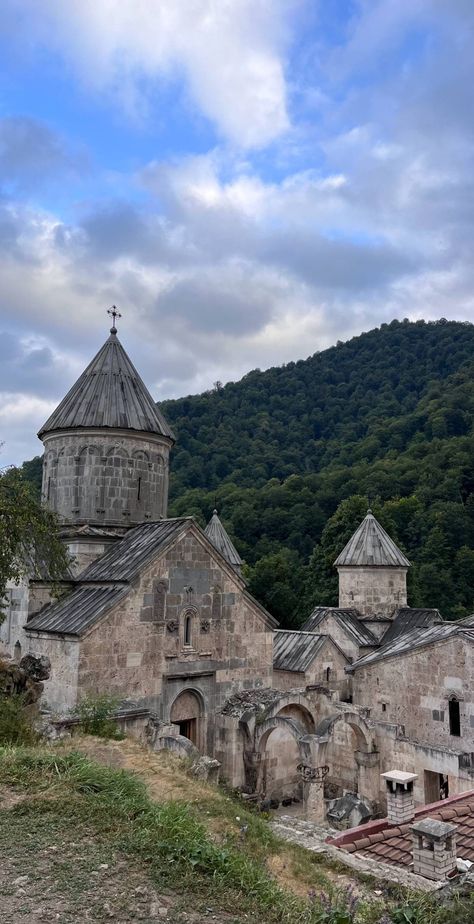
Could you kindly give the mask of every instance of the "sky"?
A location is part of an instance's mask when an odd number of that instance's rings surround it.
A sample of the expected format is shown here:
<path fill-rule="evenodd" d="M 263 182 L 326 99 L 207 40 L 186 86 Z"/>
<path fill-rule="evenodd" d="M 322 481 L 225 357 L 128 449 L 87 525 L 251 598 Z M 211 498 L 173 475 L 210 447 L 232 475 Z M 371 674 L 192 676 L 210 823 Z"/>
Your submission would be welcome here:
<path fill-rule="evenodd" d="M 470 0 L 67 0 L 2 0 L 0 15 L 0 415 L 1 467 L 41 453 L 36 432 L 109 334 L 108 308 L 115 303 L 121 311 L 119 336 L 156 400 L 200 392 L 258 369 L 297 360 L 395 318 L 474 320 L 474 3 Z"/>

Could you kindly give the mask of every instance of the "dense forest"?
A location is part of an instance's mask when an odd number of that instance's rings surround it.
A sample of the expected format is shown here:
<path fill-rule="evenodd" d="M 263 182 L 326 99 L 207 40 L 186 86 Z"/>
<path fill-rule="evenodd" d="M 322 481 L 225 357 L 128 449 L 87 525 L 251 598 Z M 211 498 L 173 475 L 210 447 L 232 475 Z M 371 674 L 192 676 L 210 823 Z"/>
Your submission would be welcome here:
<path fill-rule="evenodd" d="M 474 325 L 442 320 L 434 323 L 395 321 L 303 360 L 262 372 L 254 369 L 238 383 L 216 384 L 212 392 L 165 402 L 161 406 L 178 439 L 172 458 L 170 515 L 192 514 L 204 525 L 215 505 L 244 559 L 251 592 L 286 626 L 300 625 L 315 603 L 337 605 L 337 581 L 332 562 L 366 512 L 367 504 L 413 562 L 409 574 L 409 603 L 439 608 L 446 618 L 460 618 L 474 611 Z M 38 462 L 24 463 L 29 477 L 35 478 Z"/>

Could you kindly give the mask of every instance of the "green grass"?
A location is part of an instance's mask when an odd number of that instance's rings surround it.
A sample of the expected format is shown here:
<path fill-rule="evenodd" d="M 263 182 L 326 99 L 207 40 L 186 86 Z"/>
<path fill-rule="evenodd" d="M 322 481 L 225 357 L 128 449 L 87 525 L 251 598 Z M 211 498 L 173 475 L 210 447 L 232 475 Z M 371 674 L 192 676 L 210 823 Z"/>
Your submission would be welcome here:
<path fill-rule="evenodd" d="M 352 916 L 347 911 L 348 896 L 328 881 L 320 858 L 278 840 L 261 818 L 246 810 L 232 799 L 211 798 L 193 806 L 182 802 L 156 803 L 150 800 L 143 782 L 131 773 L 102 766 L 75 752 L 66 754 L 44 748 L 0 748 L 0 782 L 28 795 L 8 812 L 12 824 L 29 832 L 25 853 L 35 843 L 34 832 L 49 830 L 49 838 L 93 841 L 95 851 L 123 856 L 146 872 L 156 886 L 213 903 L 223 910 L 248 915 L 247 920 L 276 924 L 380 924 L 461 924 L 474 924 L 474 901 L 454 900 L 451 908 L 441 906 L 438 899 L 430 896 L 405 896 L 402 891 L 398 900 L 360 900 Z M 291 855 L 295 871 L 313 884 L 313 894 L 309 901 L 286 891 L 271 877 L 265 865 L 266 858 L 283 850 Z M 70 860 L 56 858 L 58 881 L 78 895 L 87 879 L 88 867 L 73 870 Z M 210 815 L 215 822 L 223 822 L 224 835 L 218 842 L 211 837 L 202 819 Z M 94 853 L 91 864 L 98 863 Z"/>

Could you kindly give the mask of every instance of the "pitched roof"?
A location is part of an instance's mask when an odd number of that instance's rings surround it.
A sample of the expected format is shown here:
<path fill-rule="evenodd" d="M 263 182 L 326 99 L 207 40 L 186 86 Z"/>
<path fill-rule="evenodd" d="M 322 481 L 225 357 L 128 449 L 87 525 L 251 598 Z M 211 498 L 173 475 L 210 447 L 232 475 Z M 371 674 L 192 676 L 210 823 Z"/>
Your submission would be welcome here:
<path fill-rule="evenodd" d="M 455 635 L 461 634 L 468 640 L 474 640 L 474 634 L 470 628 L 451 622 L 442 622 L 442 623 L 424 628 L 415 627 L 410 631 L 396 637 L 390 642 L 382 644 L 378 650 L 363 656 L 346 669 L 350 672 L 386 659 L 403 655 L 415 650 L 446 640 Z"/>
<path fill-rule="evenodd" d="M 334 563 L 335 567 L 350 566 L 400 567 L 406 568 L 410 566 L 409 561 L 388 535 L 369 510 L 366 516 L 340 554 Z"/>
<path fill-rule="evenodd" d="M 381 644 L 384 645 L 390 643 L 400 636 L 416 628 L 425 628 L 442 623 L 443 619 L 438 609 L 428 609 L 420 608 L 402 607 L 396 613 L 390 625 L 384 635 Z"/>
<path fill-rule="evenodd" d="M 412 842 L 411 829 L 413 821 L 397 826 L 390 824 L 386 818 L 360 826 L 331 839 L 327 842 L 351 853 L 358 853 L 389 864 L 409 867 L 412 863 Z M 414 822 L 429 818 L 436 821 L 451 822 L 457 826 L 456 845 L 457 856 L 474 862 L 474 789 L 469 792 L 453 796 L 441 801 L 420 807 L 415 812 Z"/>
<path fill-rule="evenodd" d="M 78 636 L 82 634 L 89 626 L 93 624 L 123 597 L 128 594 L 130 587 L 126 584 L 113 584 L 99 587 L 95 586 L 81 586 L 77 588 L 63 600 L 44 608 L 30 619 L 25 626 L 25 630 L 35 630 L 56 633 L 61 633 Z"/>
<path fill-rule="evenodd" d="M 217 510 L 214 510 L 211 519 L 204 530 L 205 534 L 220 553 L 234 568 L 239 568 L 242 564 L 242 560 L 239 555 L 229 536 L 221 522 L 218 516 Z"/>
<path fill-rule="evenodd" d="M 341 627 L 345 629 L 358 645 L 365 646 L 377 646 L 379 642 L 367 626 L 359 619 L 359 615 L 357 609 L 329 607 L 319 607 L 317 606 L 310 615 L 302 627 L 303 631 L 315 632 L 322 621 L 328 616 L 334 617 Z"/>
<path fill-rule="evenodd" d="M 303 672 L 308 668 L 327 640 L 327 636 L 309 632 L 299 631 L 277 630 L 274 635 L 274 644 L 273 665 L 274 669 L 299 672 Z"/>
<path fill-rule="evenodd" d="M 174 440 L 174 435 L 128 356 L 112 329 L 111 334 L 94 358 L 40 430 L 38 437 L 50 431 L 88 427 L 126 429 L 158 434 Z"/>
<path fill-rule="evenodd" d="M 143 566 L 156 555 L 159 550 L 170 541 L 188 524 L 193 523 L 192 518 L 171 518 L 155 522 L 141 524 L 129 530 L 123 539 L 113 545 L 98 559 L 90 564 L 79 576 L 80 582 L 117 581 L 130 581 L 138 574 Z"/>

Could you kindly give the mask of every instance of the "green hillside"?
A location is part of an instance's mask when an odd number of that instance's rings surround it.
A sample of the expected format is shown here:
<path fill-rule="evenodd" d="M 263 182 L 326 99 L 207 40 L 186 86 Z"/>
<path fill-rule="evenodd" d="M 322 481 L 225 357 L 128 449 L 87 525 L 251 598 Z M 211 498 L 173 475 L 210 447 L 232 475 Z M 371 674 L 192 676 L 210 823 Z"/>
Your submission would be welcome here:
<path fill-rule="evenodd" d="M 446 617 L 457 618 L 474 611 L 474 324 L 447 322 L 393 322 L 304 360 L 262 372 L 253 370 L 239 382 L 217 387 L 207 394 L 165 402 L 162 407 L 179 440 L 173 453 L 170 513 L 192 513 L 204 524 L 215 505 L 247 562 L 251 590 L 286 625 L 299 624 L 314 603 L 337 604 L 337 585 L 331 562 L 364 514 L 368 503 L 413 562 L 409 580 L 411 605 L 438 606 Z"/>
<path fill-rule="evenodd" d="M 414 563 L 409 574 L 410 604 L 439 607 L 445 617 L 458 618 L 474 612 L 474 324 L 443 321 L 393 322 L 303 360 L 265 371 L 253 370 L 239 382 L 216 387 L 205 394 L 162 403 L 162 407 L 178 438 L 172 457 L 170 515 L 194 514 L 203 526 L 215 505 L 246 562 L 250 589 L 284 625 L 299 625 L 315 603 L 337 604 L 337 582 L 332 563 L 369 506 Z M 38 478 L 38 459 L 27 465 L 29 478 Z"/>

